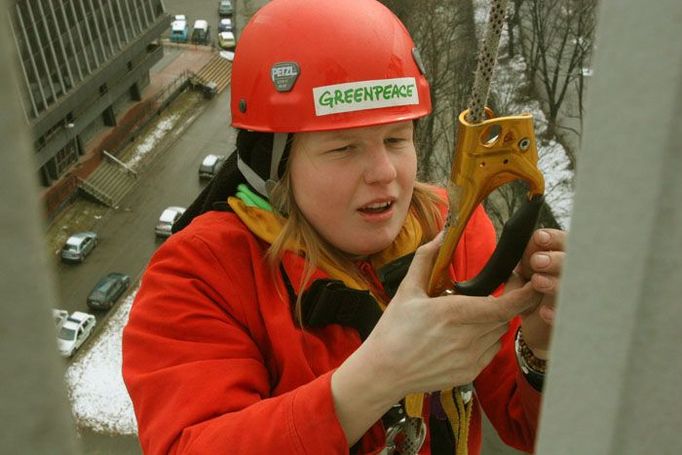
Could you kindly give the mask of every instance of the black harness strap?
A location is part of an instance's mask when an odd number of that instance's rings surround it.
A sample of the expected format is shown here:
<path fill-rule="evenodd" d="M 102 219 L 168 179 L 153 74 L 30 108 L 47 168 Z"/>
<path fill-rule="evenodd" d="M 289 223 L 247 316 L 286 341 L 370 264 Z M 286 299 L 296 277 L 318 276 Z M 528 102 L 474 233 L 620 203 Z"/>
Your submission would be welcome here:
<path fill-rule="evenodd" d="M 415 253 L 410 253 L 399 258 L 381 267 L 377 272 L 378 277 L 384 288 L 384 290 L 388 296 L 392 298 L 395 294 L 400 284 L 405 276 L 414 256 Z"/>
<path fill-rule="evenodd" d="M 364 342 L 382 315 L 382 310 L 368 291 L 362 291 L 349 288 L 340 280 L 321 279 L 314 282 L 302 295 L 302 315 L 305 326 L 316 328 L 324 327 L 329 324 L 338 324 L 356 329 Z"/>
<path fill-rule="evenodd" d="M 361 291 L 348 288 L 341 280 L 322 279 L 314 281 L 301 297 L 303 327 L 320 328 L 330 324 L 338 324 L 356 329 L 362 341 L 366 339 L 382 315 L 382 311 L 378 304 L 368 291 Z M 440 419 L 432 415 L 429 422 L 431 436 L 432 454 L 454 454 L 455 448 L 451 427 L 447 419 Z M 402 257 L 381 268 L 377 273 L 389 297 L 393 297 L 406 273 L 414 254 L 410 254 Z M 393 406 L 382 418 L 383 428 L 389 428 L 403 417 L 404 411 L 402 406 Z M 280 263 L 280 270 L 292 304 L 296 302 L 297 296 L 284 267 Z M 350 455 L 358 454 L 360 441 L 350 448 Z"/>
<path fill-rule="evenodd" d="M 313 282 L 301 297 L 302 322 L 303 327 L 320 328 L 330 324 L 338 324 L 356 329 L 362 341 L 365 340 L 378 321 L 382 314 L 382 310 L 368 291 L 362 291 L 349 288 L 340 280 L 326 279 L 318 279 Z M 297 295 L 283 265 L 280 263 L 280 271 L 292 305 L 297 301 Z"/>

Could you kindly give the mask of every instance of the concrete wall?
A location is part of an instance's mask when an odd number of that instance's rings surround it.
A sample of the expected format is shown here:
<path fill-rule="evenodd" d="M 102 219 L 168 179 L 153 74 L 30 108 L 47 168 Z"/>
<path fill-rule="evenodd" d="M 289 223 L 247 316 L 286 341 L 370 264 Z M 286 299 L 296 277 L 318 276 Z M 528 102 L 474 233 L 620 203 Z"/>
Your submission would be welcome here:
<path fill-rule="evenodd" d="M 577 170 L 576 197 L 564 280 L 560 300 L 538 446 L 538 454 L 682 454 L 682 396 L 679 391 L 682 374 L 682 300 L 679 287 L 682 281 L 682 156 L 677 138 L 682 126 L 682 6 L 679 0 L 663 0 L 653 3 L 634 0 L 602 0 L 597 31 L 593 79 L 588 98 L 583 148 Z"/>
<path fill-rule="evenodd" d="M 67 400 L 64 382 L 64 364 L 57 353 L 54 323 L 49 310 L 55 306 L 55 290 L 50 268 L 47 262 L 43 237 L 43 219 L 38 205 L 37 186 L 30 134 L 21 110 L 19 87 L 15 70 L 18 66 L 7 27 L 0 29 L 0 60 L 6 63 L 0 66 L 0 103 L 3 107 L 0 122 L 0 135 L 3 139 L 3 149 L 7 151 L 0 167 L 0 194 L 6 196 L 0 207 L 0 297 L 0 363 L 2 370 L 0 377 L 0 454 L 44 454 L 69 455 L 78 453 L 73 422 Z"/>

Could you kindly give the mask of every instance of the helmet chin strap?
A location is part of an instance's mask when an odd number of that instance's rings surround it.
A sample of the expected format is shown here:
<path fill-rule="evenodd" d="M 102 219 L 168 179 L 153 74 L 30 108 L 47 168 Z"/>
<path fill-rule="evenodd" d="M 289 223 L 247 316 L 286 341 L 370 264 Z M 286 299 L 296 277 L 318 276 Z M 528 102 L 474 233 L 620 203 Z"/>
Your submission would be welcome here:
<path fill-rule="evenodd" d="M 273 141 L 269 179 L 265 180 L 246 163 L 241 158 L 238 153 L 237 162 L 238 168 L 246 180 L 258 193 L 267 198 L 270 199 L 271 192 L 274 186 L 279 180 L 278 171 L 287 143 L 288 133 L 273 133 Z"/>

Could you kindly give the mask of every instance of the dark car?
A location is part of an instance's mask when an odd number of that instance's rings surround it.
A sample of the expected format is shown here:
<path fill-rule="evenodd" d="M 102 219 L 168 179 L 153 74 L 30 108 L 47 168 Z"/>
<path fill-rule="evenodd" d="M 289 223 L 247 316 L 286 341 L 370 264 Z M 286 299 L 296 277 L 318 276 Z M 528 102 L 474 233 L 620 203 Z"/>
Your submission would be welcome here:
<path fill-rule="evenodd" d="M 218 12 L 219 16 L 223 17 L 224 16 L 228 16 L 233 14 L 233 8 L 231 0 L 221 0 L 219 1 Z"/>
<path fill-rule="evenodd" d="M 230 18 L 224 18 L 219 20 L 218 27 L 218 31 L 219 33 L 224 32 L 233 32 L 233 28 L 232 21 Z"/>
<path fill-rule="evenodd" d="M 210 27 L 206 20 L 200 20 L 195 21 L 191 37 L 191 41 L 193 44 L 208 45 L 210 42 Z"/>
<path fill-rule="evenodd" d="M 124 274 L 114 272 L 108 274 L 98 282 L 90 293 L 87 299 L 87 305 L 91 308 L 97 310 L 103 310 L 110 309 L 116 301 L 130 285 L 130 277 Z"/>

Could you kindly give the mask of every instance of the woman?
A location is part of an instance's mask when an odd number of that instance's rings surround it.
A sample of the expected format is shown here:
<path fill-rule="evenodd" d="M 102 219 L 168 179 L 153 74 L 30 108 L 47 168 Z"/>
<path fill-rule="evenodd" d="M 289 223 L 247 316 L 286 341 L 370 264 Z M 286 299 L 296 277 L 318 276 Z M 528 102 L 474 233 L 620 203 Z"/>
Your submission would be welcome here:
<path fill-rule="evenodd" d="M 532 451 L 555 291 L 563 258 L 563 233 L 539 230 L 530 241 L 514 279 L 500 297 L 426 296 L 425 287 L 437 250 L 445 203 L 442 191 L 417 182 L 413 122 L 431 112 L 429 89 L 411 37 L 395 16 L 375 0 L 274 0 L 257 12 L 242 33 L 232 69 L 232 125 L 238 128 L 237 151 L 176 227 L 176 233 L 157 251 L 145 274 L 124 333 L 124 377 L 135 408 L 144 453 L 315 453 L 378 453 L 389 446 L 389 453 L 480 453 L 480 412 L 482 407 L 504 440 L 517 448 Z M 474 213 L 453 260 L 453 275 L 460 280 L 476 275 L 494 248 L 494 230 L 481 208 Z M 417 251 L 395 295 L 387 277 Z M 473 381 L 476 394 L 472 397 L 465 385 Z M 418 401 L 403 400 L 407 395 L 421 397 Z"/>

